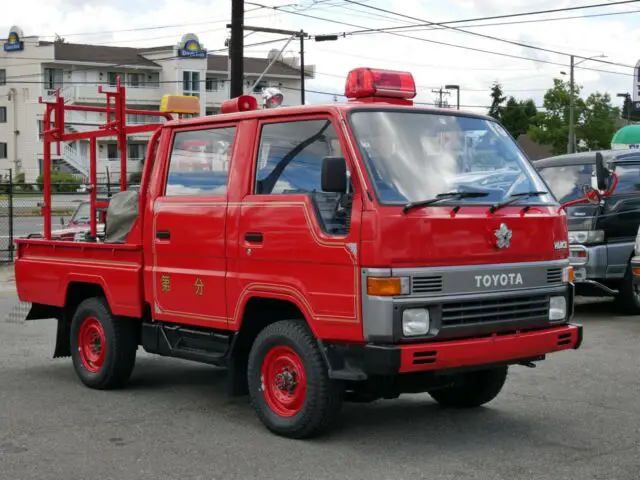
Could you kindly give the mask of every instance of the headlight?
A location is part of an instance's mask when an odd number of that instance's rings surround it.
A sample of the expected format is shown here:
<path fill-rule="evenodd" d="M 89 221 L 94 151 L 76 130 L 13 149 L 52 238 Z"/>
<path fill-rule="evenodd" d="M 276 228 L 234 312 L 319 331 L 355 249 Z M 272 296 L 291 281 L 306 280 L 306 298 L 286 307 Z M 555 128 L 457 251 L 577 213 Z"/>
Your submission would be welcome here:
<path fill-rule="evenodd" d="M 550 298 L 549 319 L 551 321 L 557 321 L 564 320 L 567 315 L 567 307 L 566 298 L 563 296 L 554 296 Z"/>
<path fill-rule="evenodd" d="M 403 311 L 402 323 L 403 335 L 407 337 L 425 335 L 428 333 L 430 325 L 430 318 L 429 311 L 425 309 L 408 309 Z"/>
<path fill-rule="evenodd" d="M 594 230 L 590 231 L 568 231 L 569 244 L 592 244 L 603 243 L 605 239 L 605 235 L 603 230 Z"/>

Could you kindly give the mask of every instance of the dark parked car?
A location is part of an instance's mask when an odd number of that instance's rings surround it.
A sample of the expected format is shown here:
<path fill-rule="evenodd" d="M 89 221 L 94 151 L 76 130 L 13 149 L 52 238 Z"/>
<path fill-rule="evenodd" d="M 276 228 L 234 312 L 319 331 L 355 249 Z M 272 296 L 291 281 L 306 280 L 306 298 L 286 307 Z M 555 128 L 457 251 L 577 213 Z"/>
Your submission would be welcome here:
<path fill-rule="evenodd" d="M 612 195 L 604 198 L 598 204 L 583 204 L 567 207 L 571 262 L 575 270 L 576 293 L 585 296 L 613 296 L 623 311 L 630 314 L 640 313 L 640 296 L 634 282 L 631 261 L 634 254 L 634 244 L 640 223 L 640 151 L 618 150 L 600 151 L 604 158 L 607 168 L 618 176 L 619 182 Z M 596 152 L 584 152 L 553 157 L 537 161 L 535 165 L 557 199 L 562 203 L 580 198 L 583 184 L 595 187 L 596 177 L 595 172 Z"/>

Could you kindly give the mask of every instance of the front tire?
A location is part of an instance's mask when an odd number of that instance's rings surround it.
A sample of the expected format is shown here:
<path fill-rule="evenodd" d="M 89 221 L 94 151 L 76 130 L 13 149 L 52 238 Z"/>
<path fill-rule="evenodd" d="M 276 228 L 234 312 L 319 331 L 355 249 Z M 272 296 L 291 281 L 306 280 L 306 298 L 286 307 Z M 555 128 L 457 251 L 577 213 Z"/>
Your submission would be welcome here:
<path fill-rule="evenodd" d="M 475 408 L 487 403 L 495 399 L 502 389 L 505 383 L 508 371 L 508 366 L 467 373 L 457 376 L 453 385 L 440 389 L 429 391 L 430 396 L 444 407 L 458 408 L 460 409 Z"/>
<path fill-rule="evenodd" d="M 124 386 L 127 382 L 134 368 L 137 348 L 137 336 L 134 321 L 114 316 L 111 312 L 106 301 L 101 298 L 91 298 L 84 301 L 78 306 L 72 320 L 70 341 L 72 361 L 77 375 L 84 385 L 96 389 L 112 389 Z"/>
<path fill-rule="evenodd" d="M 619 290 L 618 296 L 616 298 L 616 302 L 619 309 L 622 313 L 629 315 L 635 315 L 640 314 L 640 294 L 635 287 L 633 280 L 633 274 L 631 269 L 631 265 L 628 265 L 626 272 Z"/>
<path fill-rule="evenodd" d="M 344 389 L 340 383 L 330 380 L 324 360 L 316 341 L 305 324 L 301 322 L 288 320 L 277 322 L 268 326 L 258 335 L 251 349 L 248 364 L 248 375 L 249 393 L 252 405 L 263 424 L 273 433 L 286 437 L 300 439 L 316 436 L 328 430 L 339 415 Z"/>

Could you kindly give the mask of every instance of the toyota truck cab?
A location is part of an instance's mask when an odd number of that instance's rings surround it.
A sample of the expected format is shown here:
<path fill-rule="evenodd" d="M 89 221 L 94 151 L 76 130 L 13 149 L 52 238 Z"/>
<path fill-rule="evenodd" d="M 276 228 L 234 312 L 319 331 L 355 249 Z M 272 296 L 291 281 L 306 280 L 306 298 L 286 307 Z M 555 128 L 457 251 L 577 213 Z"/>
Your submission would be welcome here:
<path fill-rule="evenodd" d="M 103 242 L 53 241 L 45 228 L 45 239 L 19 240 L 15 270 L 19 298 L 33 304 L 28 319 L 57 318 L 59 329 L 54 357 L 70 356 L 79 379 L 90 388 L 105 389 L 124 386 L 134 368 L 137 350 L 226 367 L 230 394 L 248 394 L 259 419 L 274 433 L 294 438 L 310 437 L 326 430 L 337 417 L 343 401 L 368 401 L 427 391 L 439 404 L 461 408 L 479 407 L 499 395 L 511 366 L 532 366 L 554 352 L 579 348 L 583 327 L 572 322 L 573 296 L 566 213 L 502 125 L 484 115 L 414 106 L 415 84 L 410 73 L 361 68 L 351 71 L 346 82 L 347 103 L 259 109 L 251 96 L 225 101 L 218 115 L 170 121 L 157 127 L 152 135 L 139 191 L 123 190 L 109 201 Z M 163 102 L 164 113 L 198 111 L 197 98 L 176 96 Z M 65 139 L 60 121 L 45 131 L 45 144 Z M 122 135 L 122 125 L 110 124 L 108 131 Z M 50 113 L 63 109 L 69 108 L 59 99 Z"/>

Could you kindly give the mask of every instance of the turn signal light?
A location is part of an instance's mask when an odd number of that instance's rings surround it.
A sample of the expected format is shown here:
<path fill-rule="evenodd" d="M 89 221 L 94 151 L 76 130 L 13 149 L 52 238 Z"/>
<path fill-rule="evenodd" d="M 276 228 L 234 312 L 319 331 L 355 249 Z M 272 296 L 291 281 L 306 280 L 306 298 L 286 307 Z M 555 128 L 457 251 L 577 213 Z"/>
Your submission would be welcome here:
<path fill-rule="evenodd" d="M 391 277 L 367 277 L 367 294 L 373 296 L 397 296 L 407 294 L 409 293 L 409 278 Z"/>
<path fill-rule="evenodd" d="M 575 277 L 575 272 L 573 267 L 571 266 L 567 266 L 563 271 L 563 282 L 566 283 L 574 283 Z"/>
<path fill-rule="evenodd" d="M 345 96 L 351 99 L 356 99 L 370 97 L 378 97 L 397 98 L 409 100 L 416 96 L 416 88 L 413 76 L 408 72 L 404 72 L 387 70 L 364 68 L 358 68 L 349 72 L 346 83 Z"/>

